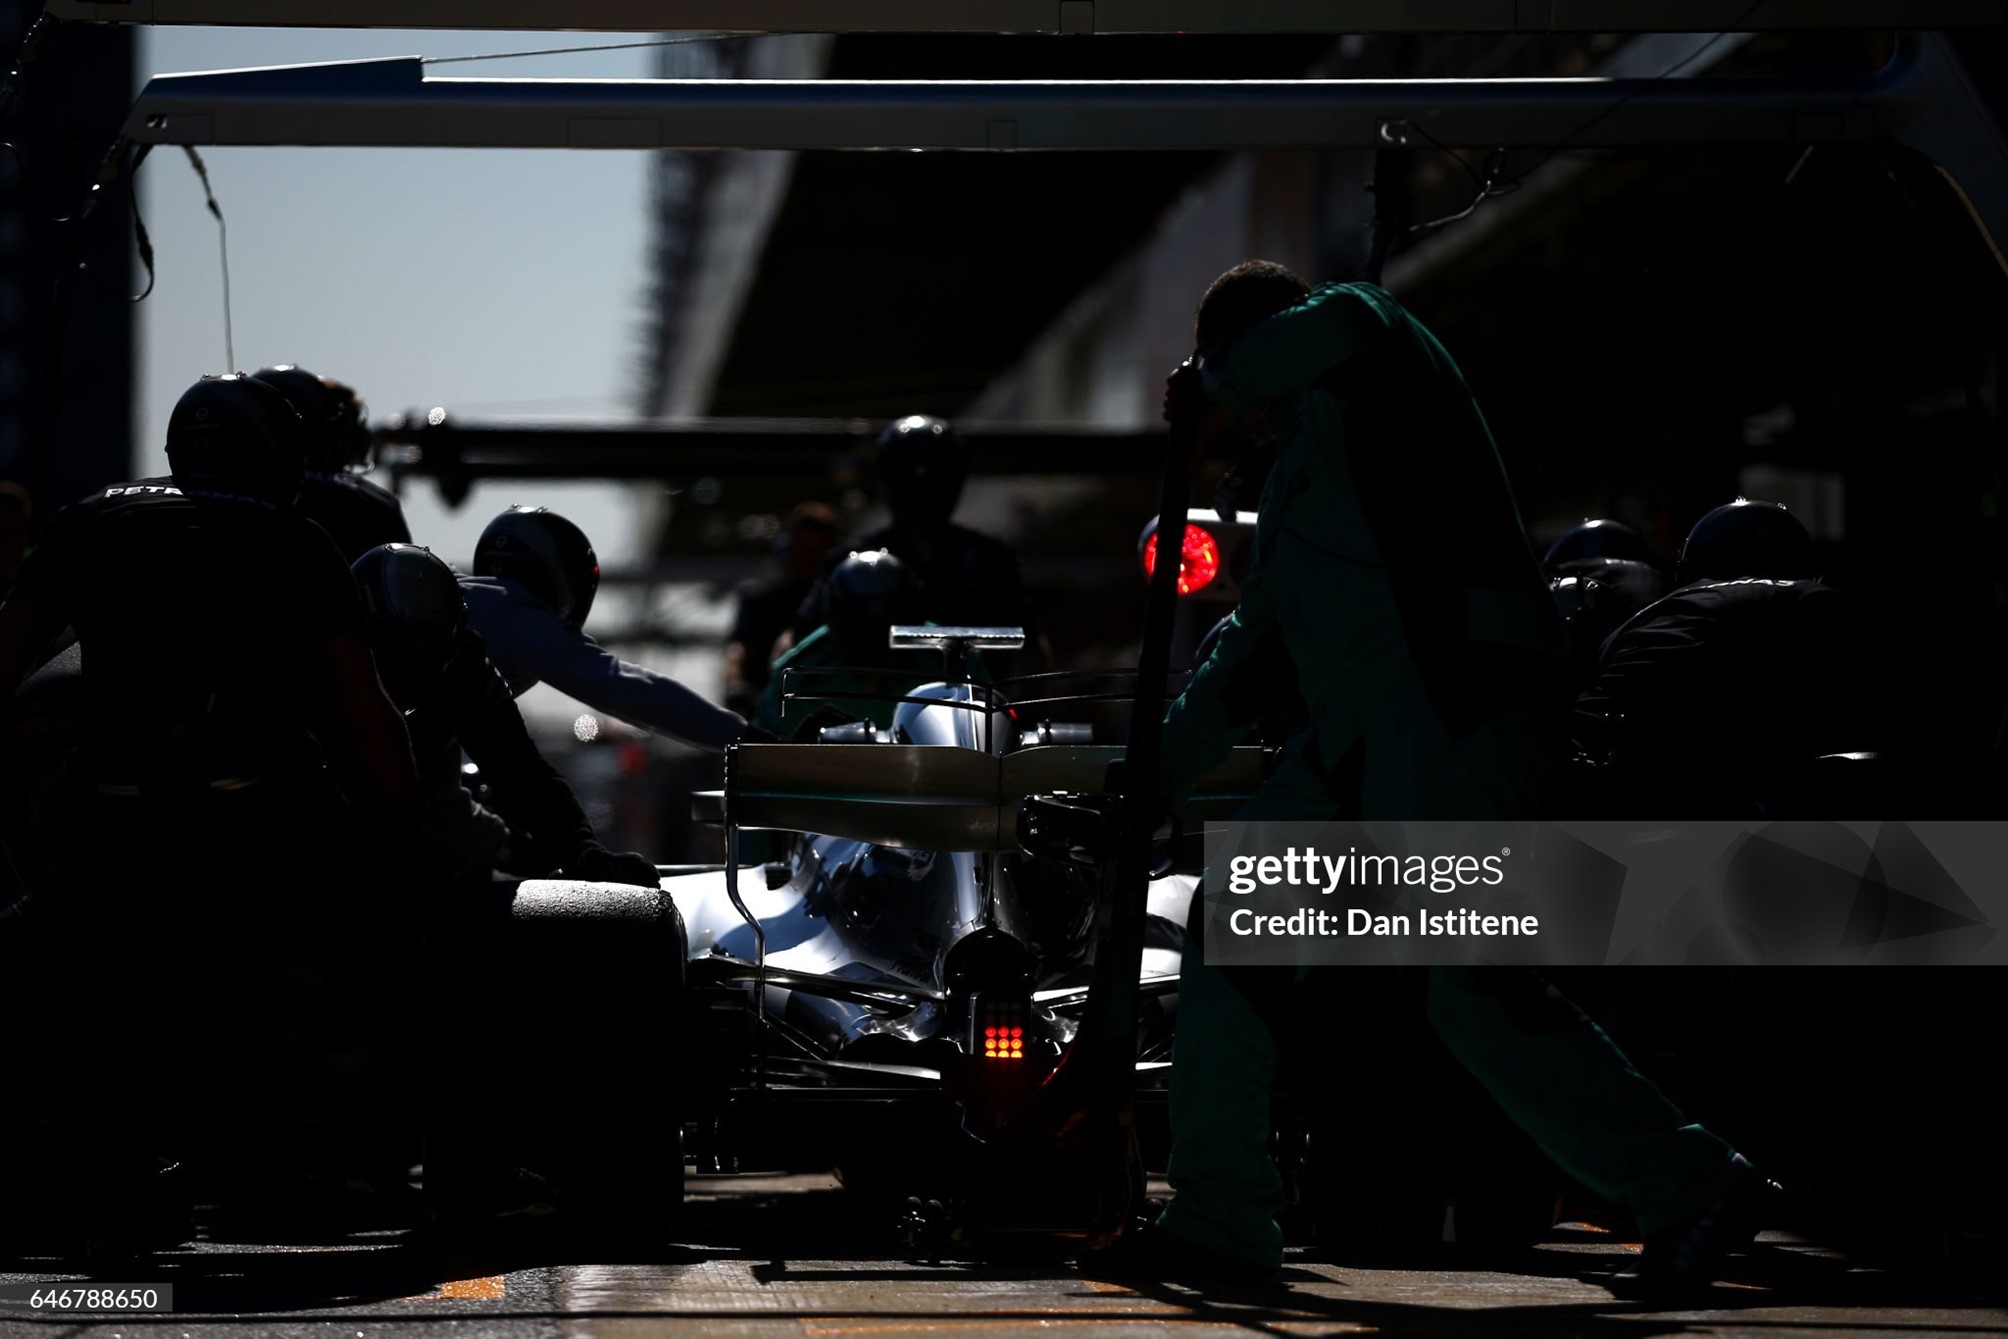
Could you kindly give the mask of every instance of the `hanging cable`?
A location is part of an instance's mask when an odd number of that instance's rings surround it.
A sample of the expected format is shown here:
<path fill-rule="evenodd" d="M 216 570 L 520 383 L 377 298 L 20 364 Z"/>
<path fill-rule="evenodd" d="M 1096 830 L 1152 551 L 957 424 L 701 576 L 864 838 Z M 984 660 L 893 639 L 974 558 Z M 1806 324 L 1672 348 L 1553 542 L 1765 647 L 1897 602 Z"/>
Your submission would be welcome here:
<path fill-rule="evenodd" d="M 121 137 L 111 144 L 77 212 L 56 222 L 62 230 L 61 255 L 56 270 L 50 313 L 49 349 L 44 374 L 40 437 L 35 449 L 34 514 L 45 517 L 52 509 L 47 505 L 55 477 L 55 459 L 60 438 L 61 377 L 67 320 L 75 274 L 84 269 L 80 252 L 86 224 L 104 195 L 105 188 L 142 163 L 152 148 Z M 151 262 L 150 242 L 145 254 Z"/>
<path fill-rule="evenodd" d="M 1760 6 L 1764 0 L 1750 0 L 1743 10 L 1727 25 L 1689 53 L 1615 99 L 1552 144 L 1531 167 L 1509 176 L 1504 173 L 1505 149 L 1495 149 L 1489 157 L 1482 180 L 1473 172 L 1469 164 L 1414 121 L 1400 123 L 1401 132 L 1416 134 L 1449 155 L 1476 181 L 1477 191 L 1467 204 L 1453 213 L 1420 223 L 1408 229 L 1409 236 L 1426 236 L 1475 212 L 1486 200 L 1510 194 L 1583 135 L 1634 100 L 1652 86 L 1676 74 L 1708 53 L 1726 36 L 1738 30 Z"/>
<path fill-rule="evenodd" d="M 1647 88 L 1672 76 L 1704 55 L 1731 32 L 1736 31 L 1764 1 L 1752 0 L 1731 24 L 1710 36 L 1702 45 L 1606 106 L 1548 149 L 1542 158 L 1516 178 L 1516 182 L 1538 171 L 1576 139 L 1640 96 Z"/>
<path fill-rule="evenodd" d="M 58 21 L 45 9 L 30 26 L 14 60 L 0 84 L 0 123 L 4 121 L 23 85 L 26 71 L 40 55 L 45 44 L 51 40 L 58 30 Z"/>
<path fill-rule="evenodd" d="M 1405 147 L 1385 147 L 1375 151 L 1373 177 L 1369 187 L 1375 198 L 1369 252 L 1362 276 L 1368 283 L 1379 284 L 1395 237 L 1407 231 L 1407 221 L 1412 212 L 1412 201 L 1408 188 L 1414 157 L 1413 151 Z"/>
<path fill-rule="evenodd" d="M 227 242 L 227 230 L 223 214 L 213 193 L 204 162 L 192 145 L 183 145 L 184 150 L 201 183 L 208 211 L 214 216 L 218 224 L 222 286 L 224 331 L 226 346 L 225 368 L 229 370 L 236 370 L 232 321 L 232 310 Z"/>
<path fill-rule="evenodd" d="M 1510 194 L 1520 187 L 1520 178 L 1506 179 L 1503 174 L 1507 155 L 1504 148 L 1493 149 L 1488 155 L 1482 175 L 1463 156 L 1453 151 L 1419 125 L 1408 123 L 1403 128 L 1418 134 L 1436 148 L 1451 157 L 1473 181 L 1476 188 L 1475 194 L 1463 208 L 1450 214 L 1409 226 L 1404 234 L 1411 237 L 1427 236 L 1445 226 L 1469 216 L 1487 199 Z"/>
<path fill-rule="evenodd" d="M 75 268 L 106 297 L 135 305 L 147 299 L 155 286 L 155 252 L 140 210 L 137 188 L 137 173 L 154 146 L 140 143 L 135 147 L 131 161 L 124 170 L 128 186 L 128 198 L 133 227 L 135 251 L 146 276 L 145 286 L 137 293 L 128 292 L 122 285 L 115 289 L 85 262 L 79 263 Z"/>
<path fill-rule="evenodd" d="M 128 172 L 128 193 L 133 224 L 136 252 L 146 272 L 146 285 L 139 293 L 129 296 L 127 300 L 134 304 L 144 301 L 152 292 L 156 279 L 154 251 L 141 213 L 138 195 L 136 175 L 152 146 L 146 144 L 136 156 Z"/>

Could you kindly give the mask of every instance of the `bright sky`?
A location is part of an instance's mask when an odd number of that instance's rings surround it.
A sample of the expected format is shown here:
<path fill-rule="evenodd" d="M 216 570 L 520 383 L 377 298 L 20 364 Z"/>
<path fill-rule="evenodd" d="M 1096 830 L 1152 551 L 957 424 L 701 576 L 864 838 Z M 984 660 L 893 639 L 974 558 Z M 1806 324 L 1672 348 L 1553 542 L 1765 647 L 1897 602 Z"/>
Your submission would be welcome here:
<path fill-rule="evenodd" d="M 437 405 L 468 414 L 628 417 L 644 318 L 648 155 L 629 152 L 287 148 L 200 149 L 228 226 L 235 361 L 240 370 L 290 361 L 356 385 L 376 415 Z M 218 232 L 184 153 L 161 147 L 139 172 L 145 218 L 156 248 L 158 283 L 140 310 L 139 463 L 146 472 L 165 472 L 160 434 L 179 393 L 202 373 L 226 370 Z M 650 35 L 158 27 L 140 29 L 140 74 L 394 55 L 453 55 L 646 40 Z M 607 485 L 511 483 L 479 488 L 459 512 L 447 512 L 429 483 L 409 487 L 403 499 L 415 538 L 464 569 L 481 526 L 507 504 L 534 501 L 564 511 L 588 530 L 607 565 L 625 564 L 637 551 L 632 495 Z M 653 49 L 452 65 L 456 76 L 644 77 L 653 72 Z"/>

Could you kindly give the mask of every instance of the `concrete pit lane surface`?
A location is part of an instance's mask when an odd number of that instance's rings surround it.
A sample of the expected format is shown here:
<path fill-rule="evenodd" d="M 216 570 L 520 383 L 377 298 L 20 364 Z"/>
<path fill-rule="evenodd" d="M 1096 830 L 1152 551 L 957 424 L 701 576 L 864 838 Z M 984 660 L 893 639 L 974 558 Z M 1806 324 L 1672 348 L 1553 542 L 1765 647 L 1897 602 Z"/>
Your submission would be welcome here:
<path fill-rule="evenodd" d="M 700 1335 L 841 1339 L 851 1336 L 1064 1336 L 1095 1339 L 1165 1333 L 1197 1339 L 1234 1335 L 1610 1336 L 1701 1334 L 1730 1337 L 2008 1335 L 2008 1311 L 2000 1291 L 1867 1269 L 1821 1249 L 1769 1236 L 1720 1283 L 1671 1310 L 1625 1297 L 1604 1281 L 1636 1257 L 1614 1237 L 1571 1227 L 1509 1261 L 1472 1262 L 1454 1270 L 1437 1258 L 1365 1265 L 1312 1248 L 1292 1249 L 1278 1284 L 1260 1287 L 1121 1282 L 1096 1278 L 1048 1250 L 1020 1251 L 984 1262 L 907 1259 L 884 1214 L 869 1215 L 829 1177 L 694 1178 L 677 1243 L 654 1250 L 610 1253 L 534 1244 L 491 1258 L 437 1259 L 388 1231 L 275 1244 L 269 1226 L 258 1245 L 228 1239 L 252 1235 L 225 1215 L 204 1221 L 204 1241 L 158 1257 L 125 1282 L 173 1282 L 173 1314 L 112 1316 L 0 1309 L 0 1336 L 313 1336 L 322 1339 L 432 1334 L 610 1339 Z M 0 1285 L 58 1282 L 78 1275 L 33 1270 L 31 1261 L 11 1265 Z"/>

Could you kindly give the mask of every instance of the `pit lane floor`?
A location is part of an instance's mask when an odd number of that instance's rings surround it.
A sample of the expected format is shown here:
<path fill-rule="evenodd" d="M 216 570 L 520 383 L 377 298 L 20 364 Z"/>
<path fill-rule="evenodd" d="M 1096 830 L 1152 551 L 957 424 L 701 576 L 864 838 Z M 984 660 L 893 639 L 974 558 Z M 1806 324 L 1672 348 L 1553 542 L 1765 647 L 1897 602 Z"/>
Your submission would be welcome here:
<path fill-rule="evenodd" d="M 138 1282 L 174 1281 L 176 1312 L 167 1316 L 55 1316 L 0 1309 L 0 1335 L 177 1337 L 306 1336 L 336 1339 L 435 1335 L 622 1339 L 696 1334 L 814 1339 L 881 1337 L 1128 1339 L 1157 1333 L 1199 1339 L 1221 1336 L 1428 1335 L 1492 1339 L 1530 1334 L 1612 1339 L 1681 1334 L 1762 1337 L 2008 1335 L 2008 1311 L 1996 1286 L 1987 1299 L 1850 1265 L 1829 1253 L 1774 1240 L 1738 1276 L 1674 1312 L 1623 1299 L 1599 1281 L 1631 1258 L 1623 1244 L 1587 1233 L 1566 1233 L 1504 1269 L 1454 1271 L 1342 1265 L 1294 1251 L 1276 1288 L 1197 1291 L 1174 1284 L 1127 1285 L 1093 1278 L 1055 1258 L 1034 1255 L 1010 1264 L 914 1263 L 904 1258 L 882 1219 L 861 1219 L 847 1196 L 825 1177 L 694 1178 L 680 1244 L 643 1258 L 576 1263 L 426 1260 L 389 1232 L 313 1244 L 242 1246 L 218 1238 L 160 1258 Z M 56 1274 L 0 1273 L 0 1284 L 56 1280 Z M 211 1238 L 230 1236 L 227 1222 L 210 1227 Z"/>

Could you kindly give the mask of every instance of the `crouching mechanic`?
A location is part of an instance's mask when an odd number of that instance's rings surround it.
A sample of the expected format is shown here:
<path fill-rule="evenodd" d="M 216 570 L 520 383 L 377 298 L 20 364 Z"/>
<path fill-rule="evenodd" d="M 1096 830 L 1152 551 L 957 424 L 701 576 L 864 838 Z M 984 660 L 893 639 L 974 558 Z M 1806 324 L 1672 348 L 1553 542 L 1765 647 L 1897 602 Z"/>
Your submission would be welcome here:
<path fill-rule="evenodd" d="M 323 1043 L 344 1054 L 357 1043 L 384 1058 L 381 1089 L 344 1091 L 352 1130 L 380 1128 L 411 1091 L 401 1041 L 423 980 L 402 932 L 433 889 L 420 849 L 406 841 L 416 817 L 418 790 L 407 733 L 378 681 L 353 580 L 327 535 L 295 510 L 304 454 L 302 421 L 276 389 L 238 374 L 201 379 L 176 403 L 165 432 L 172 482 L 113 486 L 56 514 L 0 606 L 0 691 L 9 694 L 54 634 L 73 627 L 82 652 L 77 752 L 65 770 L 50 845 L 62 858 L 36 918 L 0 930 L 35 936 L 0 982 L 11 997 L 0 1010 L 59 1051 L 115 1050 L 167 1100 L 137 1113 L 127 1083 L 102 1066 L 80 1066 L 59 1136 L 74 1141 L 93 1247 L 159 1244 L 143 1210 L 154 1175 L 144 1144 L 243 1151 L 287 1092 L 316 1091 L 315 1114 L 340 1118 L 342 1103 L 329 1100 Z M 161 1221 L 170 1242 L 183 1226 Z"/>
<path fill-rule="evenodd" d="M 369 618 L 377 664 L 387 692 L 403 712 L 417 761 L 429 835 L 458 862 L 461 875 L 478 878 L 496 870 L 528 877 L 556 871 L 579 880 L 658 886 L 655 865 L 639 854 L 612 854 L 596 840 L 590 822 L 563 777 L 536 749 L 507 685 L 469 624 L 458 580 L 449 566 L 427 549 L 405 543 L 372 547 L 352 567 Z M 462 749 L 487 782 L 492 808 L 481 805 L 461 782 Z"/>
<path fill-rule="evenodd" d="M 748 723 L 736 713 L 713 704 L 674 679 L 618 657 L 582 632 L 601 580 L 597 556 L 585 533 L 567 519 L 542 507 L 515 506 L 493 519 L 476 543 L 472 575 L 459 578 L 470 622 L 515 696 L 541 681 L 586 705 L 638 727 L 668 735 L 713 753 L 747 737 Z"/>
<path fill-rule="evenodd" d="M 1820 758 L 1891 750 L 1898 725 L 1891 704 L 1905 700 L 1892 667 L 1892 639 L 1872 623 L 1854 597 L 1819 580 L 1819 556 L 1805 527 L 1781 505 L 1739 498 L 1704 514 L 1684 542 L 1676 572 L 1679 589 L 1628 619 L 1607 641 L 1577 704 L 1571 732 L 1579 753 L 1596 764 L 1601 788 L 1631 813 L 1676 810 L 1700 817 L 1775 815 L 1794 806 L 1813 818 L 1844 797 L 1825 793 L 1855 767 L 1821 780 Z"/>
<path fill-rule="evenodd" d="M 1237 820 L 1534 819 L 1552 770 L 1566 644 L 1487 427 L 1458 369 L 1436 338 L 1381 288 L 1361 283 L 1310 288 L 1282 266 L 1250 261 L 1215 280 L 1197 310 L 1196 355 L 1169 379 L 1165 415 L 1196 436 L 1274 457 L 1260 501 L 1255 560 L 1234 618 L 1167 717 L 1160 788 L 1175 803 L 1223 759 L 1283 681 L 1294 683 L 1310 719 Z M 1669 1282 L 1704 1272 L 1724 1245 L 1725 1203 L 1755 1177 L 1727 1144 L 1683 1117 L 1590 1022 L 1530 972 L 1437 968 L 1429 973 L 1428 1018 L 1454 1054 L 1558 1165 L 1637 1215 L 1647 1238 L 1646 1270 Z M 1280 1265 L 1282 1181 L 1269 1156 L 1270 1092 L 1280 1064 L 1275 1027 L 1307 974 L 1303 967 L 1216 969 L 1205 962 L 1206 898 L 1197 898 L 1183 962 L 1172 1092 L 1171 1205 L 1114 1263 L 1141 1271 L 1263 1274 Z"/>
<path fill-rule="evenodd" d="M 492 1021 L 489 1011 L 514 988 L 523 968 L 508 912 L 513 886 L 488 883 L 495 870 L 526 876 L 555 873 L 587 882 L 659 887 L 658 871 L 643 855 L 606 851 L 566 782 L 534 746 L 510 691 L 468 623 L 458 579 L 448 565 L 423 547 L 393 543 L 370 549 L 353 565 L 385 690 L 403 713 L 416 757 L 427 839 L 454 863 L 459 895 L 451 900 L 435 960 L 447 1032 L 463 1035 Z M 529 1227 L 561 1207 L 562 1199 L 540 1175 L 515 1165 L 516 1142 L 524 1134 L 494 1116 L 510 1099 L 490 1074 L 449 1066 L 434 1078 L 434 1100 L 457 1138 L 427 1159 L 425 1181 L 440 1227 L 451 1238 Z M 461 782 L 462 749 L 486 779 L 487 806 L 477 802 Z"/>
<path fill-rule="evenodd" d="M 1571 649 L 1572 683 L 1579 688 L 1588 678 L 1609 635 L 1642 609 L 1664 596 L 1668 585 L 1644 540 L 1621 522 L 1607 519 L 1587 519 L 1554 542 L 1542 562 L 1550 590 L 1566 628 Z"/>

